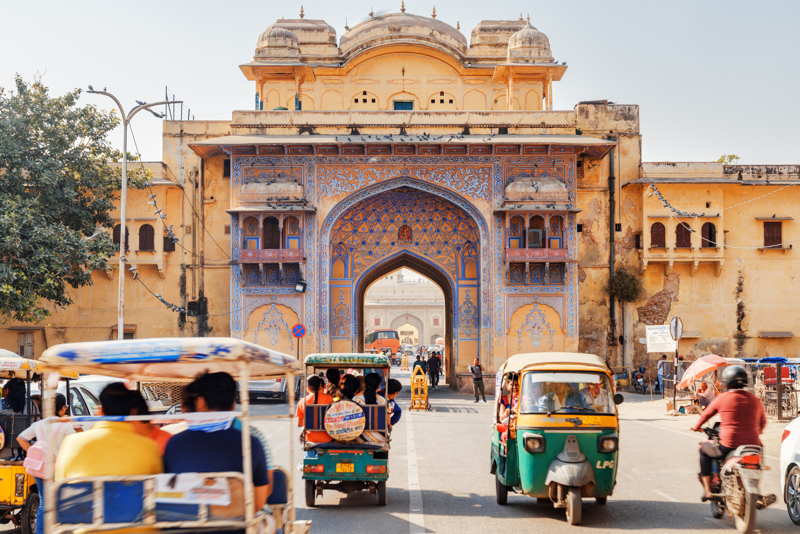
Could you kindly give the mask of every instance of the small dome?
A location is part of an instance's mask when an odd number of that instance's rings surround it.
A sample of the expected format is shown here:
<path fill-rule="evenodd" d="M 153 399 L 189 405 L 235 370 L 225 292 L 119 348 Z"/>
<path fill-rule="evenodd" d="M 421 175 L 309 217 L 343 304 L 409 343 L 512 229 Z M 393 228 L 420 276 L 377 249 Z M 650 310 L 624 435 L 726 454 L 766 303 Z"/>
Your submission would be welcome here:
<path fill-rule="evenodd" d="M 256 49 L 255 58 L 295 58 L 299 57 L 299 39 L 293 32 L 283 27 L 276 25 L 272 25 L 265 30 L 259 38 Z"/>
<path fill-rule="evenodd" d="M 525 27 L 515 33 L 509 38 L 508 45 L 508 62 L 513 63 L 553 63 L 554 61 L 548 37 L 542 32 L 533 27 L 528 23 Z"/>

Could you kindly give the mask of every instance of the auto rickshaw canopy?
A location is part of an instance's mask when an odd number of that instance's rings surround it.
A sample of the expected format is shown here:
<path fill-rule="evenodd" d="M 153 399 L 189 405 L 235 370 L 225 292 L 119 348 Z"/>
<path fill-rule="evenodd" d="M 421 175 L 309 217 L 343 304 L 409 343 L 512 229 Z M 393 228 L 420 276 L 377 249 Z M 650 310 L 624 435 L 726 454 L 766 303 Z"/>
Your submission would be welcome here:
<path fill-rule="evenodd" d="M 44 369 L 59 372 L 65 366 L 85 374 L 98 374 L 143 381 L 163 381 L 192 380 L 200 371 L 215 372 L 226 372 L 237 378 L 240 374 L 240 364 L 246 362 L 250 379 L 263 379 L 301 372 L 300 362 L 292 356 L 234 338 L 212 337 L 162 338 L 85 342 L 55 345 L 46 350 L 39 361 Z"/>
<path fill-rule="evenodd" d="M 528 369 L 549 370 L 591 370 L 603 372 L 607 374 L 611 373 L 604 360 L 597 355 L 585 353 L 553 352 L 541 352 L 539 353 L 523 353 L 513 355 L 502 364 L 498 370 L 498 374 L 517 373 Z"/>
<path fill-rule="evenodd" d="M 339 366 L 353 368 L 389 368 L 391 365 L 390 358 L 383 354 L 357 353 L 315 353 L 307 356 L 304 362 L 306 366 L 335 367 Z"/>
<path fill-rule="evenodd" d="M 35 374 L 43 372 L 43 365 L 41 361 L 22 357 L 15 353 L 4 349 L 0 349 L 0 379 L 25 378 L 25 373 L 29 372 Z M 66 378 L 79 378 L 79 373 L 71 368 L 63 368 L 59 370 L 59 374 Z"/>

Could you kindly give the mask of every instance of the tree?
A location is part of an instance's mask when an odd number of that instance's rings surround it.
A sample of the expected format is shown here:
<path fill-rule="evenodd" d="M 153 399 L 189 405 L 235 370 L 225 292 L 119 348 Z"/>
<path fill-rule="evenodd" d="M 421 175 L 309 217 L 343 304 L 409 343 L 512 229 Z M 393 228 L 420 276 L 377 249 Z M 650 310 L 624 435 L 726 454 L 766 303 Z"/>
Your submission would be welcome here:
<path fill-rule="evenodd" d="M 71 302 L 66 285 L 76 288 L 91 284 L 92 270 L 107 268 L 107 260 L 114 250 L 109 234 L 102 229 L 112 226 L 110 215 L 118 188 L 119 170 L 112 163 L 120 160 L 122 154 L 110 146 L 106 136 L 119 122 L 114 113 L 101 111 L 93 106 L 78 106 L 79 89 L 57 97 L 51 97 L 47 88 L 40 81 L 28 82 L 17 76 L 14 90 L 10 91 L 0 88 L 0 314 L 3 318 L 29 322 L 38 321 L 49 315 L 52 306 L 68 306 Z"/>
<path fill-rule="evenodd" d="M 738 155 L 734 154 L 723 154 L 715 161 L 724 164 L 733 164 L 742 159 Z"/>

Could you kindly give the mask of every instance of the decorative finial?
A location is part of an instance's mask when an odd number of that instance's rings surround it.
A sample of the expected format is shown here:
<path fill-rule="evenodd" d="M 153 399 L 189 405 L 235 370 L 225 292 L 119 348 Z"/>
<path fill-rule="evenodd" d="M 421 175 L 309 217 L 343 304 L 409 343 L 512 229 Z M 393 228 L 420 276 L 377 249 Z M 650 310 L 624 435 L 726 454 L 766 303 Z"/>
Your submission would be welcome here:
<path fill-rule="evenodd" d="M 371 8 L 369 13 L 368 14 L 370 18 L 374 17 L 374 8 Z"/>
<path fill-rule="evenodd" d="M 460 25 L 460 21 L 457 21 L 456 29 L 459 30 L 461 29 Z"/>
<path fill-rule="evenodd" d="M 303 5 L 301 5 L 300 8 L 299 16 L 302 20 L 304 18 L 305 14 Z"/>
<path fill-rule="evenodd" d="M 530 13 L 528 13 L 527 16 L 527 22 L 530 27 L 531 24 L 531 20 Z"/>
<path fill-rule="evenodd" d="M 401 4 L 400 9 L 401 13 L 405 13 L 406 9 L 404 0 L 401 0 Z"/>
<path fill-rule="evenodd" d="M 521 11 L 519 18 L 519 20 L 524 20 L 524 17 L 522 12 Z"/>
<path fill-rule="evenodd" d="M 432 10 L 432 13 L 431 18 L 436 19 L 437 15 L 436 8 L 435 5 Z"/>
<path fill-rule="evenodd" d="M 345 21 L 345 25 L 344 27 L 345 31 L 349 31 L 350 29 L 348 22 L 348 21 L 347 17 Z"/>

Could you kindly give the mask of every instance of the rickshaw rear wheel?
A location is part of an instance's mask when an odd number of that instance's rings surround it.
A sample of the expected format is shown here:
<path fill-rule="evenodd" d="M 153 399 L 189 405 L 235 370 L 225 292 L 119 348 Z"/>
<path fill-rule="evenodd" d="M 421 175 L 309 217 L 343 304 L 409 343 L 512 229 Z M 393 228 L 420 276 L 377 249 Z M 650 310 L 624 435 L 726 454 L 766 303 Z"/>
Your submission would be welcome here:
<path fill-rule="evenodd" d="M 37 513 L 39 506 L 39 495 L 36 491 L 31 491 L 28 496 L 19 515 L 21 534 L 35 534 Z"/>
<path fill-rule="evenodd" d="M 377 483 L 377 488 L 378 506 L 385 506 L 387 502 L 387 494 L 386 481 L 382 481 Z"/>
<path fill-rule="evenodd" d="M 503 484 L 499 479 L 498 475 L 495 475 L 496 487 L 496 501 L 498 505 L 506 505 L 508 501 L 508 487 Z"/>
<path fill-rule="evenodd" d="M 316 490 L 315 481 L 313 480 L 305 480 L 305 499 L 307 507 L 315 507 Z"/>
<path fill-rule="evenodd" d="M 606 505 L 607 501 L 607 497 L 603 496 L 604 497 L 597 497 L 595 498 L 596 504 L 602 506 Z"/>
<path fill-rule="evenodd" d="M 568 491 L 566 499 L 566 514 L 567 522 L 571 525 L 576 525 L 580 524 L 582 516 L 582 509 L 581 492 L 580 488 L 571 487 Z"/>

